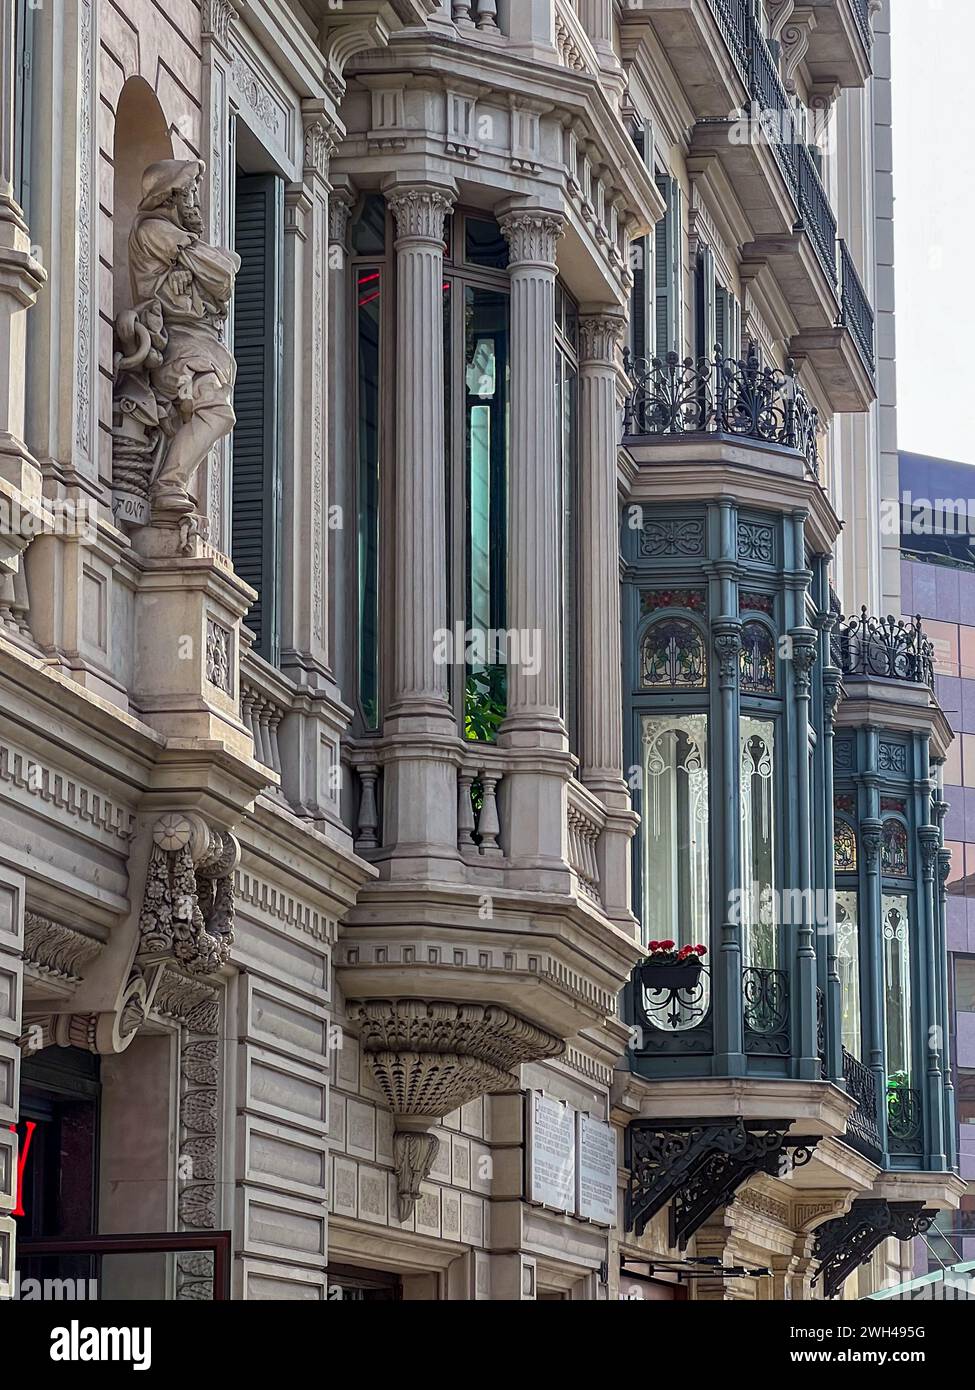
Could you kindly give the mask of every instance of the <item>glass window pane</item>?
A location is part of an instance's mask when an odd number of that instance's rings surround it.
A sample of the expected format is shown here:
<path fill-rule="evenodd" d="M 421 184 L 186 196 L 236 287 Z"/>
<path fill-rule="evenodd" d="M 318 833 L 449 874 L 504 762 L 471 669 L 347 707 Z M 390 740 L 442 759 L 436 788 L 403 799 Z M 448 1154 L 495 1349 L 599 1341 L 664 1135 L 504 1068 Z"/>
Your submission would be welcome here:
<path fill-rule="evenodd" d="M 741 852 L 743 903 L 742 941 L 744 966 L 772 970 L 780 968 L 775 906 L 774 839 L 774 724 L 770 721 L 758 720 L 742 716 L 740 723 L 741 797 Z"/>
<path fill-rule="evenodd" d="M 508 375 L 509 299 L 503 292 L 470 286 L 465 288 L 465 420 L 467 533 L 466 560 L 467 627 L 471 636 L 465 704 L 465 731 L 467 738 L 493 740 L 506 712 L 507 639 L 506 634 Z"/>
<path fill-rule="evenodd" d="M 678 946 L 710 943 L 709 816 L 707 747 L 707 719 L 706 715 L 676 716 L 644 716 L 643 739 L 644 804 L 641 831 L 643 838 L 643 919 L 647 940 L 674 940 Z"/>
<path fill-rule="evenodd" d="M 482 219 L 468 216 L 464 218 L 465 226 L 465 259 L 468 263 L 489 268 L 505 269 L 508 265 L 509 247 L 498 223 L 493 219 Z"/>
<path fill-rule="evenodd" d="M 381 195 L 372 194 L 367 196 L 352 223 L 350 235 L 353 254 L 368 256 L 381 256 L 385 254 L 386 244 L 386 207 L 385 200 Z"/>
<path fill-rule="evenodd" d="M 368 729 L 378 728 L 379 716 L 379 503 L 380 481 L 380 372 L 381 272 L 377 267 L 357 271 L 357 348 L 358 540 L 358 630 L 359 698 L 363 719 Z"/>
<path fill-rule="evenodd" d="M 888 1086 L 906 1086 L 910 1084 L 911 1070 L 910 1019 L 911 998 L 910 967 L 909 907 L 907 896 L 885 894 L 883 900 L 883 919 L 882 926 L 884 961 L 885 1007 L 885 1030 Z"/>
<path fill-rule="evenodd" d="M 837 940 L 837 967 L 840 983 L 841 1026 L 843 1047 L 858 1060 L 861 1056 L 861 1017 L 859 951 L 858 896 L 854 891 L 836 892 L 835 913 Z"/>
<path fill-rule="evenodd" d="M 954 1003 L 956 1012 L 975 1013 L 975 957 L 956 957 L 954 962 L 955 980 L 955 998 Z"/>

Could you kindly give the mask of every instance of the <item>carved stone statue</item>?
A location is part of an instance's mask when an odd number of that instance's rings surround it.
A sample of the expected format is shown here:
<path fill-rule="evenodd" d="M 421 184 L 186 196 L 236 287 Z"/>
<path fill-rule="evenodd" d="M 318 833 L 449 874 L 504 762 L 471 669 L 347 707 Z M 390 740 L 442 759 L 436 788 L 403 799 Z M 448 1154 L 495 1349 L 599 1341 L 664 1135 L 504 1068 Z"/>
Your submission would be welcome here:
<path fill-rule="evenodd" d="M 202 239 L 203 223 L 199 207 L 199 182 L 205 167 L 201 161 L 166 160 L 148 166 L 143 175 L 142 198 L 129 235 L 129 267 L 134 307 L 117 316 L 113 437 L 113 465 L 118 519 L 141 524 L 149 521 L 149 501 L 154 519 L 162 515 L 186 516 L 196 510 L 191 488 L 196 472 L 214 444 L 231 431 L 235 423 L 232 399 L 236 365 L 222 338 L 240 258 L 232 251 L 211 246 Z"/>

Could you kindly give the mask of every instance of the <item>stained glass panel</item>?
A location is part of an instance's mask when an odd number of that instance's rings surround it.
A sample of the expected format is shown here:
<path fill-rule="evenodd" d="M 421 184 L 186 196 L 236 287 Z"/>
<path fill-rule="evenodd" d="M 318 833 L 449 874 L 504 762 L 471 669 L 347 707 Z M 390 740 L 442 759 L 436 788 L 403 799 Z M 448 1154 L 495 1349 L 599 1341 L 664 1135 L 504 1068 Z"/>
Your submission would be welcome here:
<path fill-rule="evenodd" d="M 679 619 L 665 619 L 650 625 L 644 637 L 641 652 L 641 683 L 644 688 L 664 687 L 690 689 L 706 689 L 708 681 L 707 657 L 703 635 L 693 624 Z"/>

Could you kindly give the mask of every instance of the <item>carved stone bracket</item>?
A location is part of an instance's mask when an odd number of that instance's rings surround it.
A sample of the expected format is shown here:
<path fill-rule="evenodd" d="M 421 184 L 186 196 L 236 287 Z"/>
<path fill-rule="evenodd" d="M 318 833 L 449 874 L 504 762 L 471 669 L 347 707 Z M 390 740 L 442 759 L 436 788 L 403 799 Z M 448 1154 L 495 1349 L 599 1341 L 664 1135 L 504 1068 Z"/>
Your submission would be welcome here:
<path fill-rule="evenodd" d="M 937 1214 L 934 1210 L 925 1210 L 923 1202 L 892 1202 L 882 1199 L 861 1199 L 853 1202 L 848 1213 L 825 1223 L 817 1229 L 813 1256 L 819 1263 L 812 1283 L 822 1282 L 824 1298 L 831 1299 L 839 1293 L 845 1281 L 855 1270 L 869 1259 L 873 1252 L 883 1241 L 893 1238 L 907 1242 L 930 1228 Z"/>
<path fill-rule="evenodd" d="M 173 962 L 192 975 L 210 974 L 228 961 L 234 938 L 233 872 L 240 860 L 240 846 L 233 835 L 213 829 L 195 813 L 168 813 L 156 821 L 139 924 L 138 961 Z"/>
<path fill-rule="evenodd" d="M 627 1198 L 626 1228 L 641 1236 L 651 1218 L 670 1203 L 670 1244 L 682 1249 L 716 1209 L 727 1205 L 747 1180 L 760 1172 L 775 1177 L 810 1161 L 817 1137 L 788 1137 L 788 1121 L 748 1121 L 735 1117 L 666 1125 L 650 1120 L 636 1120 L 628 1127 L 626 1143 L 630 1182 Z"/>
<path fill-rule="evenodd" d="M 50 1046 L 74 1047 L 101 1055 L 118 1054 L 125 1050 L 147 1018 L 163 973 L 163 964 L 147 968 L 133 967 L 115 1009 L 99 1013 L 54 1013 L 26 1018 L 20 1041 L 21 1052 L 30 1056 Z"/>
<path fill-rule="evenodd" d="M 520 1081 L 514 1069 L 522 1063 L 560 1055 L 565 1042 L 499 1007 L 477 1004 L 417 1000 L 371 1001 L 352 1006 L 352 1018 L 359 1023 L 361 1047 L 394 1116 L 394 1152 L 398 1181 L 400 1220 L 407 1220 L 435 1160 L 439 1141 L 427 1132 L 437 1120 L 482 1094 L 517 1091 Z"/>

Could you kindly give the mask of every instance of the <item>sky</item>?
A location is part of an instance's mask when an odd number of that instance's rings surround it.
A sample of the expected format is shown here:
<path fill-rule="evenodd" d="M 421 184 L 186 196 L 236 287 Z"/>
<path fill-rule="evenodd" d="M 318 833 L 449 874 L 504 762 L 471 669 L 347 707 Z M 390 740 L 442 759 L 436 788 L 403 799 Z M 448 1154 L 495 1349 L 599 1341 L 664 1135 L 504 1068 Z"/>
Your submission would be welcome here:
<path fill-rule="evenodd" d="M 892 40 L 898 434 L 901 449 L 975 464 L 975 316 L 972 312 L 975 282 L 975 65 L 975 0 L 891 0 Z"/>

